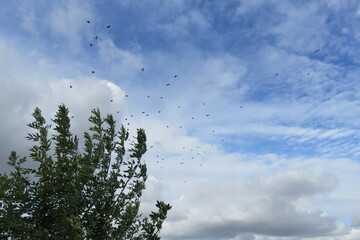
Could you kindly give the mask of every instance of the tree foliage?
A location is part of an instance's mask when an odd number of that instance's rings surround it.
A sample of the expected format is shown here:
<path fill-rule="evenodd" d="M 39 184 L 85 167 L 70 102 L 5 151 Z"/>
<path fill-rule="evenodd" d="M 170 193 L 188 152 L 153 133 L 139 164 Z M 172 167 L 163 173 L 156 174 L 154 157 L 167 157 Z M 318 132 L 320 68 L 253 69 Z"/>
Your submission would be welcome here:
<path fill-rule="evenodd" d="M 113 115 L 101 116 L 99 109 L 94 109 L 89 120 L 92 126 L 84 134 L 84 148 L 79 151 L 79 139 L 70 130 L 70 125 L 69 111 L 64 105 L 60 105 L 53 121 L 54 127 L 48 125 L 43 117 L 40 109 L 36 108 L 33 114 L 34 121 L 27 125 L 33 130 L 26 138 L 35 144 L 30 148 L 28 157 L 20 157 L 13 151 L 10 156 L 8 164 L 14 168 L 10 174 L 0 174 L 0 239 L 69 239 L 73 240 L 82 239 L 132 239 L 136 240 L 145 239 L 153 240 L 160 239 L 159 232 L 171 206 L 161 201 L 156 202 L 157 211 L 151 213 L 147 218 L 139 214 L 140 200 L 147 176 L 146 164 L 140 160 L 147 150 L 146 143 L 146 135 L 144 129 L 138 129 L 130 148 L 126 150 L 126 143 L 130 141 L 128 132 L 123 125 L 117 133 Z M 37 168 L 31 168 L 23 167 L 28 159 L 37 162 Z M 53 135 L 48 137 L 53 130 Z"/>

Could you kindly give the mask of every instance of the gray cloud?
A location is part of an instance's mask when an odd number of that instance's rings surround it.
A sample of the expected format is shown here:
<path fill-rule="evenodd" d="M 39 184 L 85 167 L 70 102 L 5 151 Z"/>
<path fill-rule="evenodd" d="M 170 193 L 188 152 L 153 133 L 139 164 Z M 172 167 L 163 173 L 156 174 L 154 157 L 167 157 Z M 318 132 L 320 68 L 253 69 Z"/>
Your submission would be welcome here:
<path fill-rule="evenodd" d="M 271 177 L 262 180 L 244 182 L 240 181 L 233 182 L 223 181 L 217 182 L 213 181 L 191 187 L 175 204 L 164 229 L 163 235 L 165 239 L 229 239 L 245 233 L 272 236 L 305 236 L 303 237 L 330 235 L 341 227 L 335 218 L 328 216 L 320 210 L 310 210 L 302 202 L 306 200 L 311 201 L 316 195 L 327 194 L 335 188 L 337 181 L 332 175 L 316 176 L 308 172 L 294 171 Z"/>

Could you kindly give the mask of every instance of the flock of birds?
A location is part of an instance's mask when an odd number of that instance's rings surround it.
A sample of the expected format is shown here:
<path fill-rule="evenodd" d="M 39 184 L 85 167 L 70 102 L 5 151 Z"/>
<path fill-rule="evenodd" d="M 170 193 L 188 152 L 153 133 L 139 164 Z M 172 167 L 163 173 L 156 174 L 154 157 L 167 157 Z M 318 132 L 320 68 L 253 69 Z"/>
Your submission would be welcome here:
<path fill-rule="evenodd" d="M 207 153 L 206 149 L 201 149 L 200 146 L 194 146 L 190 148 L 182 145 L 183 154 L 188 155 L 190 154 L 191 161 L 195 161 L 197 160 L 200 167 L 204 165 L 201 157 L 206 155 Z M 160 165 L 160 169 L 164 169 L 166 160 L 166 158 L 158 154 L 156 156 L 156 163 Z M 125 122 L 124 125 L 129 127 L 131 118 L 133 118 L 138 114 L 132 114 L 124 118 Z M 142 116 L 149 117 L 151 113 L 143 111 L 137 115 Z M 185 164 L 185 157 L 180 157 L 178 164 L 181 166 Z M 89 47 L 94 47 L 95 42 L 89 42 Z M 161 114 L 162 110 L 160 109 L 155 111 L 157 114 Z M 204 114 L 204 118 L 210 117 L 210 113 Z M 169 87 L 172 83 L 166 83 L 164 87 Z M 99 35 L 96 35 L 94 38 L 95 41 L 99 39 Z M 112 25 L 106 25 L 105 28 L 110 29 Z M 142 67 L 138 69 L 142 72 L 146 70 Z M 173 76 L 174 79 L 179 77 L 176 73 Z M 154 149 L 155 145 L 151 145 L 149 149 Z M 91 21 L 87 20 L 86 23 L 91 25 Z M 154 176 L 159 179 L 163 181 L 163 177 L 158 177 Z M 91 74 L 95 74 L 95 70 L 91 70 Z M 206 102 L 202 102 L 202 106 L 206 106 Z M 317 53 L 321 50 L 318 49 L 313 52 Z M 159 99 L 164 99 L 164 97 L 160 95 Z M 191 120 L 193 120 L 196 118 L 192 115 Z M 129 98 L 128 93 L 124 97 Z M 165 128 L 171 128 L 168 124 Z M 110 99 L 110 102 L 113 103 L 113 99 Z M 274 75 L 279 76 L 279 72 Z M 70 89 L 74 88 L 70 84 Z M 213 135 L 215 132 L 215 130 L 212 130 Z M 147 95 L 147 98 L 150 98 L 150 95 Z M 221 141 L 224 142 L 224 138 L 222 138 Z M 214 144 L 211 144 L 211 147 L 214 147 Z M 178 109 L 182 108 L 178 105 Z M 240 106 L 241 110 L 244 106 Z M 177 127 L 182 128 L 182 125 Z M 121 113 L 118 110 L 117 113 Z M 75 118 L 72 115 L 71 118 Z M 186 180 L 183 181 L 186 183 Z"/>

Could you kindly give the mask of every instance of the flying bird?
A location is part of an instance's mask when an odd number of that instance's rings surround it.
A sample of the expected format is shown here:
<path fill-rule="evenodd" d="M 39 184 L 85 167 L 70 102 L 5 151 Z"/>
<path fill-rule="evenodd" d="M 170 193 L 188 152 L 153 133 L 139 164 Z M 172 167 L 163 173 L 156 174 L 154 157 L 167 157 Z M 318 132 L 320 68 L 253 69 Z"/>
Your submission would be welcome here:
<path fill-rule="evenodd" d="M 162 112 L 160 111 L 159 109 L 158 113 Z"/>
<path fill-rule="evenodd" d="M 113 102 L 113 100 L 110 100 L 110 102 Z"/>
<path fill-rule="evenodd" d="M 174 78 L 178 77 L 178 75 L 174 75 Z"/>
<path fill-rule="evenodd" d="M 320 51 L 320 49 L 317 49 L 317 50 L 313 52 L 316 53 Z"/>
<path fill-rule="evenodd" d="M 94 45 L 91 43 L 89 43 L 90 47 L 92 47 Z"/>
<path fill-rule="evenodd" d="M 166 86 L 169 86 L 170 84 L 171 83 L 167 83 Z"/>
<path fill-rule="evenodd" d="M 210 116 L 211 115 L 207 114 L 206 117 Z"/>
<path fill-rule="evenodd" d="M 92 70 L 91 73 L 94 74 L 96 72 Z"/>
<path fill-rule="evenodd" d="M 160 99 L 163 99 L 163 97 L 160 97 Z"/>
<path fill-rule="evenodd" d="M 144 68 L 141 68 L 141 71 L 144 71 Z"/>
<path fill-rule="evenodd" d="M 128 97 L 128 95 L 125 95 L 125 97 Z"/>
<path fill-rule="evenodd" d="M 85 21 L 89 24 L 90 24 L 90 21 L 89 20 Z"/>
<path fill-rule="evenodd" d="M 94 37 L 96 38 L 95 39 L 97 40 L 98 39 L 98 35 Z"/>
<path fill-rule="evenodd" d="M 111 26 L 112 25 L 107 25 L 106 28 L 110 28 Z"/>
<path fill-rule="evenodd" d="M 70 89 L 74 86 L 70 85 Z"/>

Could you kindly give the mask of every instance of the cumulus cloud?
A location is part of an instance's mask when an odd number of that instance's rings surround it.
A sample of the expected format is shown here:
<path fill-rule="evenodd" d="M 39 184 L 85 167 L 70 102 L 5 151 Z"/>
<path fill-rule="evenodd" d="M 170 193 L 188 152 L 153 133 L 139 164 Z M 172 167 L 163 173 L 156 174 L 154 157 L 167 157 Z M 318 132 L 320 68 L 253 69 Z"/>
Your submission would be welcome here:
<path fill-rule="evenodd" d="M 163 237 L 167 239 L 229 239 L 245 233 L 249 233 L 272 236 L 311 236 L 330 235 L 343 227 L 334 218 L 319 210 L 309 210 L 300 203 L 300 199 L 310 200 L 317 195 L 327 194 L 336 188 L 337 179 L 330 175 L 317 176 L 308 172 L 298 171 L 292 171 L 260 180 L 242 181 L 228 181 L 208 182 L 192 185 L 175 204 L 164 227 Z"/>

